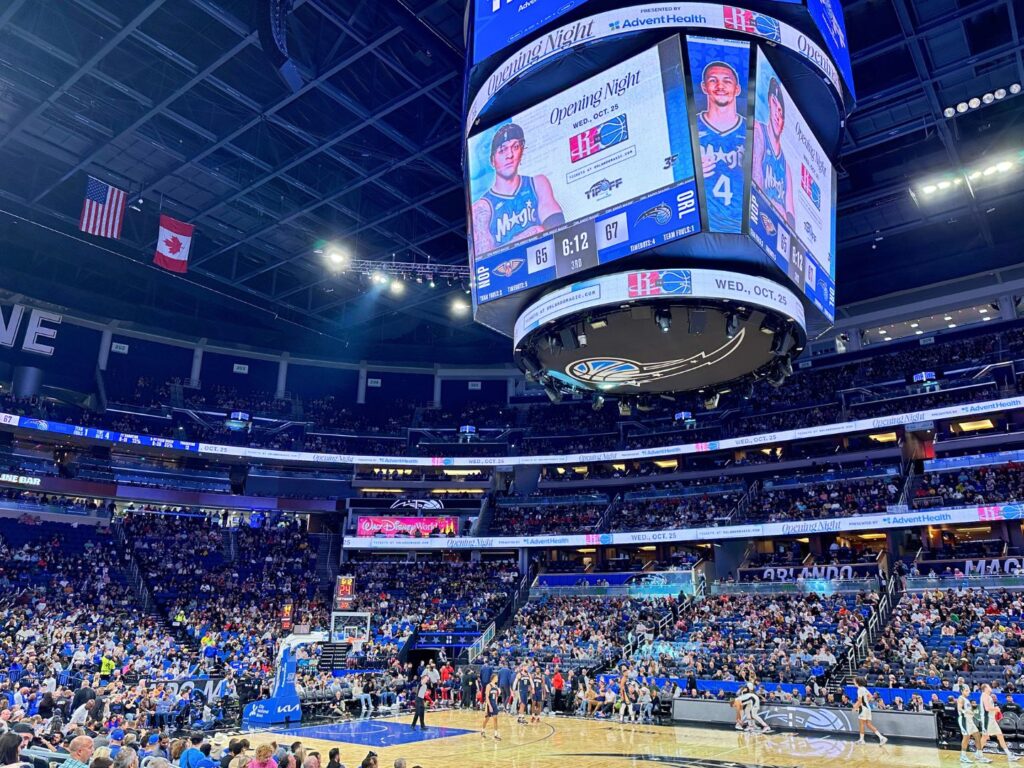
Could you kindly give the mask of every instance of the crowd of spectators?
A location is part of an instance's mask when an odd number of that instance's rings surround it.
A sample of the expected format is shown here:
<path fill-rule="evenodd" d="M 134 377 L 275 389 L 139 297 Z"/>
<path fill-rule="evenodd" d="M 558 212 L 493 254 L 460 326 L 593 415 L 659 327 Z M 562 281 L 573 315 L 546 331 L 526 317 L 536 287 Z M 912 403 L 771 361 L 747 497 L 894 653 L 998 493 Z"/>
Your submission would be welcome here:
<path fill-rule="evenodd" d="M 886 476 L 878 478 L 867 478 L 814 482 L 795 488 L 779 488 L 765 489 L 752 498 L 744 515 L 747 519 L 763 521 L 779 521 L 845 517 L 886 512 L 887 506 L 897 503 L 900 494 L 899 477 Z"/>
<path fill-rule="evenodd" d="M 621 658 L 625 647 L 632 642 L 646 642 L 654 633 L 660 619 L 672 610 L 674 598 L 656 598 L 644 599 L 628 597 L 546 596 L 526 603 L 516 614 L 512 623 L 491 649 L 494 654 L 506 656 L 519 663 L 527 659 L 563 667 L 578 666 L 588 667 L 601 662 L 613 662 Z"/>
<path fill-rule="evenodd" d="M 609 527 L 611 531 L 658 530 L 726 524 L 736 508 L 740 495 L 736 493 L 717 493 L 697 496 L 669 497 L 624 500 L 612 513 Z"/>
<path fill-rule="evenodd" d="M 820 678 L 845 655 L 877 603 L 878 594 L 866 592 L 859 595 L 823 597 L 813 594 L 785 595 L 734 594 L 711 597 L 690 604 L 679 613 L 671 630 L 658 639 L 642 645 L 635 656 L 657 662 L 661 671 L 679 676 L 691 674 L 698 679 L 733 681 L 746 679 L 751 671 L 764 682 L 801 683 Z"/>
<path fill-rule="evenodd" d="M 937 505 L 942 506 L 981 505 L 1024 500 L 1024 468 L 1012 463 L 1006 465 L 965 468 L 954 472 L 934 473 L 925 473 L 914 484 L 914 506 L 919 507 Z"/>
<path fill-rule="evenodd" d="M 203 668 L 231 668 L 237 672 L 264 675 L 272 672 L 276 638 L 283 632 L 279 618 L 285 605 L 291 603 L 294 624 L 308 624 L 314 630 L 327 630 L 330 602 L 316 580 L 316 551 L 298 520 L 282 520 L 264 527 L 222 528 L 214 518 L 130 513 L 124 518 L 124 528 L 148 584 L 149 590 L 173 625 L 201 650 Z"/>
<path fill-rule="evenodd" d="M 107 679 L 172 679 L 189 671 L 193 656 L 160 621 L 142 611 L 122 572 L 123 563 L 109 533 L 63 524 L 35 522 L 31 525 L 9 521 L 5 526 L 6 536 L 0 540 L 0 668 L 6 671 L 9 684 L 24 678 L 28 689 L 21 694 L 39 699 L 44 688 L 54 691 L 56 684 L 67 685 L 96 677 Z"/>
<path fill-rule="evenodd" d="M 957 588 L 904 594 L 894 609 L 890 620 L 877 638 L 873 649 L 859 668 L 873 686 L 894 688 L 908 687 L 951 691 L 960 678 L 972 686 L 988 683 L 1005 693 L 1024 693 L 1024 594 L 1003 589 Z"/>
<path fill-rule="evenodd" d="M 599 503 L 535 504 L 499 505 L 495 507 L 490 529 L 491 534 L 502 535 L 537 535 L 550 533 L 581 532 L 593 530 L 599 521 L 608 505 Z"/>
<path fill-rule="evenodd" d="M 413 630 L 434 631 L 460 630 L 475 631 L 484 629 L 506 605 L 519 584 L 520 572 L 513 561 L 472 562 L 459 559 L 406 561 L 373 558 L 369 559 L 355 559 L 342 566 L 343 574 L 354 576 L 356 580 L 355 599 L 350 610 L 371 612 L 374 642 L 398 647 Z"/>

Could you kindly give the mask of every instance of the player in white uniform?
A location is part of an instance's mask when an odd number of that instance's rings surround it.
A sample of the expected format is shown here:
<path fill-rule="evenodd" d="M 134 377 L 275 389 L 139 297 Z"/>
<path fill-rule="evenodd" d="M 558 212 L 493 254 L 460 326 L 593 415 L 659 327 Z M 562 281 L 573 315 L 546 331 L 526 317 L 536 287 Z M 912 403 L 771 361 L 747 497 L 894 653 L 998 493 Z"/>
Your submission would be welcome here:
<path fill-rule="evenodd" d="M 1010 762 L 1016 762 L 1020 758 L 1009 751 L 998 721 L 1000 711 L 992 693 L 990 684 L 984 684 L 981 689 L 980 711 L 981 729 L 981 740 L 977 751 L 981 755 L 990 736 L 994 736 Z"/>
<path fill-rule="evenodd" d="M 983 743 L 974 719 L 973 705 L 969 698 L 970 686 L 963 684 L 960 688 L 960 695 L 957 700 L 957 708 L 958 722 L 962 736 L 960 759 L 961 763 L 973 763 L 966 751 L 973 736 L 978 750 L 977 762 L 985 763 L 992 761 L 983 755 L 978 745 Z"/>
<path fill-rule="evenodd" d="M 737 713 L 737 719 L 736 726 L 737 730 L 743 730 L 745 726 L 752 730 L 755 724 L 760 725 L 762 733 L 769 733 L 773 730 L 759 714 L 760 704 L 760 697 L 755 693 L 755 684 L 749 683 L 741 688 L 733 703 Z"/>
<path fill-rule="evenodd" d="M 873 700 L 873 695 L 866 687 L 866 680 L 862 677 L 856 677 L 855 681 L 857 688 L 857 699 L 853 707 L 854 712 L 858 712 L 859 738 L 859 743 L 864 743 L 865 726 L 878 736 L 880 745 L 885 744 L 888 739 L 872 724 L 872 711 L 871 704 Z"/>

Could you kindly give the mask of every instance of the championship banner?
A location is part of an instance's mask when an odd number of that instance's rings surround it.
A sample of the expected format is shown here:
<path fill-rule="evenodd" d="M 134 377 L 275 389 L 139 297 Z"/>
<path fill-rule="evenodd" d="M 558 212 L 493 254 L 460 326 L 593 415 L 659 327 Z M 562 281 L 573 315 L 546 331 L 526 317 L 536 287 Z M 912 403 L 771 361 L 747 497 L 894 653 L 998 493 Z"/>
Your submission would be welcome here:
<path fill-rule="evenodd" d="M 445 536 L 456 535 L 458 531 L 458 519 L 452 516 L 438 517 L 386 517 L 369 516 L 357 518 L 357 537 L 369 537 L 381 535 L 388 537 L 403 535 L 418 537 L 424 537 L 438 533 Z"/>
<path fill-rule="evenodd" d="M 334 608 L 335 611 L 349 611 L 355 596 L 355 578 L 351 576 L 338 576 L 336 584 Z"/>

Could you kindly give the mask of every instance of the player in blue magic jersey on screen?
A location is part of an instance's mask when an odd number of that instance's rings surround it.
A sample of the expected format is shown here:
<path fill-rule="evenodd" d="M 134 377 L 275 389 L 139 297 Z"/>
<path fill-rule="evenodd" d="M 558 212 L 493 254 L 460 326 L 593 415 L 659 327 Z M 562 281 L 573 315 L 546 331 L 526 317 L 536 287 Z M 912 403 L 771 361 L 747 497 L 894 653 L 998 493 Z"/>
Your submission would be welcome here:
<path fill-rule="evenodd" d="M 746 120 L 737 112 L 737 101 L 741 88 L 736 70 L 730 64 L 716 60 L 704 67 L 700 88 L 707 98 L 707 109 L 697 115 L 698 131 L 709 223 L 712 230 L 722 232 L 741 232 L 744 185 L 743 168 L 746 137 Z"/>
<path fill-rule="evenodd" d="M 782 148 L 782 135 L 785 123 L 785 103 L 779 81 L 774 77 L 769 80 L 767 95 L 767 121 L 755 120 L 753 147 L 753 183 L 767 198 L 778 213 L 793 229 L 796 225 L 795 218 L 793 178 Z"/>
<path fill-rule="evenodd" d="M 513 122 L 500 127 L 492 139 L 490 159 L 495 172 L 494 183 L 472 204 L 472 225 L 475 255 L 479 256 L 504 245 L 527 238 L 564 223 L 564 214 L 554 196 L 550 182 L 545 175 L 523 176 L 518 173 L 526 145 L 522 128 Z"/>

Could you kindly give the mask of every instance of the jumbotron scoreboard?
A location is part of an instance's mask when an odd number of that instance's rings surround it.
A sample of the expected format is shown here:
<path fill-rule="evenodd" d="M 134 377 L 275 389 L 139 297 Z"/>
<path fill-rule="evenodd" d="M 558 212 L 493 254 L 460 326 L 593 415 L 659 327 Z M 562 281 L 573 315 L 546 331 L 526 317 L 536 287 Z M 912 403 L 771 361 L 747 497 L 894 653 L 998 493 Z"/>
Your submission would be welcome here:
<path fill-rule="evenodd" d="M 713 394 L 758 378 L 781 384 L 811 334 L 833 322 L 835 310 L 835 173 L 832 162 L 853 97 L 842 21 L 827 0 L 773 3 L 775 15 L 713 3 L 663 3 L 620 8 L 602 1 L 512 3 L 475 0 L 471 7 L 465 153 L 468 222 L 475 319 L 513 338 L 515 360 L 555 396 L 569 390 L 630 394 L 698 389 Z"/>

